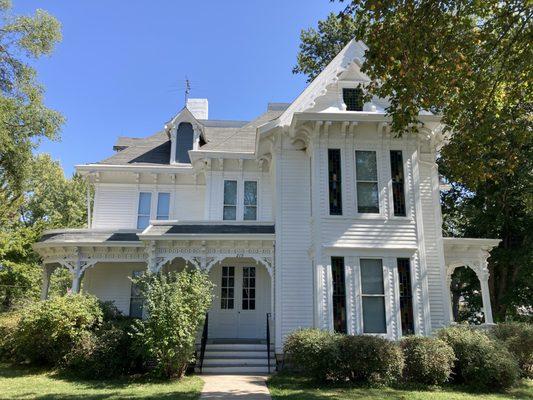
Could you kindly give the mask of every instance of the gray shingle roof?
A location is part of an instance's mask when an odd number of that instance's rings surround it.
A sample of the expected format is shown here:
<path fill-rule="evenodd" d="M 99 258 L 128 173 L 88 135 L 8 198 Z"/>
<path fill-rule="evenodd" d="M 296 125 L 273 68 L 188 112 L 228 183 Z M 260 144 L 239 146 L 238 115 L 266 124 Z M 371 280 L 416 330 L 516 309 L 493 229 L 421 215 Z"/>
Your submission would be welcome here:
<path fill-rule="evenodd" d="M 216 224 L 170 224 L 166 225 L 153 225 L 149 227 L 147 231 L 143 232 L 143 235 L 156 235 L 179 234 L 243 234 L 275 234 L 275 226 L 271 225 L 257 224 L 258 225 L 248 224 L 244 225 L 232 224 L 222 225 Z"/>
<path fill-rule="evenodd" d="M 74 230 L 69 230 L 52 232 L 43 234 L 39 239 L 38 243 L 45 243 L 49 244 L 54 243 L 81 243 L 79 242 L 87 243 L 102 244 L 116 242 L 136 242 L 140 240 L 136 232 L 104 231 L 94 231 L 85 229 L 76 229 Z"/>
<path fill-rule="evenodd" d="M 253 153 L 255 149 L 256 128 L 278 117 L 288 105 L 287 103 L 269 103 L 267 111 L 252 121 L 210 120 L 198 120 L 203 127 L 207 143 L 199 150 L 214 151 L 227 151 Z M 118 152 L 97 164 L 118 165 L 168 165 L 170 161 L 170 152 L 171 146 L 169 138 L 164 130 L 145 138 L 119 137 L 113 148 Z"/>

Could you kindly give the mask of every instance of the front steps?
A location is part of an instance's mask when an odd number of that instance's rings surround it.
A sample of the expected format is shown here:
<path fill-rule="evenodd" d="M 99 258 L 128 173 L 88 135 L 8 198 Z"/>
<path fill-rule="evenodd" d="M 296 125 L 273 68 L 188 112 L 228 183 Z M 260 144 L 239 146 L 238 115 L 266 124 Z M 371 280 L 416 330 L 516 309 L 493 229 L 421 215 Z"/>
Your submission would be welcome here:
<path fill-rule="evenodd" d="M 206 348 L 202 371 L 201 372 L 205 374 L 268 374 L 267 347 L 266 343 L 246 343 L 232 342 L 222 343 L 212 342 L 207 344 Z M 275 371 L 274 349 L 272 345 L 269 359 L 271 368 L 270 372 Z M 195 371 L 200 373 L 199 363 L 200 347 L 198 347 L 198 359 Z"/>

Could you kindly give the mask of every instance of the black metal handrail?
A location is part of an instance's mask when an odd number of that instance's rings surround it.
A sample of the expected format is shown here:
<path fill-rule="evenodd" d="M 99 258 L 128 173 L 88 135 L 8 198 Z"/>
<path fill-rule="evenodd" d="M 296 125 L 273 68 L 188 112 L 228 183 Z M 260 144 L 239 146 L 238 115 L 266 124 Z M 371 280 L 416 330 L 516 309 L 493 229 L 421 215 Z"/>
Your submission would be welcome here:
<path fill-rule="evenodd" d="M 269 320 L 270 322 L 271 313 L 267 313 L 266 316 L 266 331 L 267 351 L 267 357 L 268 373 L 270 373 L 270 327 Z"/>
<path fill-rule="evenodd" d="M 209 323 L 208 317 L 208 313 L 206 313 L 205 318 L 202 335 L 201 341 L 200 358 L 200 372 L 202 372 L 205 353 L 208 337 L 208 321 Z"/>

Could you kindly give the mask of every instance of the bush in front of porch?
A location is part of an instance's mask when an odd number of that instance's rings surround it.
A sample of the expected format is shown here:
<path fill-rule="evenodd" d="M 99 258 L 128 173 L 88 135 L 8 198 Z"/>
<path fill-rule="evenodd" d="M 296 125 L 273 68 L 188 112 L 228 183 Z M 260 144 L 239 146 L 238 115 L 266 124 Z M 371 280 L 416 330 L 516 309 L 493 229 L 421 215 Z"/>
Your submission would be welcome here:
<path fill-rule="evenodd" d="M 169 379 L 174 378 L 180 378 L 185 374 L 187 367 L 194 359 L 194 355 L 196 335 L 212 302 L 212 284 L 207 274 L 194 269 L 175 272 L 152 274 L 147 274 L 135 279 L 145 299 L 146 319 L 138 321 L 134 327 L 136 340 L 149 358 L 155 361 L 155 372 L 162 377 Z"/>

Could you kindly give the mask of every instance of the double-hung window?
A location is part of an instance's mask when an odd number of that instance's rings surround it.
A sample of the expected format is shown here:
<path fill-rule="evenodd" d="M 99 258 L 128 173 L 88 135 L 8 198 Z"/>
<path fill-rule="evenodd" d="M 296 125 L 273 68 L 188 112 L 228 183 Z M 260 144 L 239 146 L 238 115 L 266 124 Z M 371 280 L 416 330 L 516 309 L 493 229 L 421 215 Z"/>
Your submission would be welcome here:
<path fill-rule="evenodd" d="M 170 202 L 170 193 L 163 192 L 159 192 L 158 195 L 157 212 L 156 219 L 159 220 L 168 220 L 169 218 Z"/>
<path fill-rule="evenodd" d="M 137 229 L 145 229 L 149 224 L 151 212 L 151 202 L 152 192 L 140 192 L 139 195 L 138 211 L 137 224 Z"/>
<path fill-rule="evenodd" d="M 383 273 L 382 259 L 361 259 L 360 262 L 361 287 L 363 315 L 363 333 L 386 333 L 385 295 Z"/>
<path fill-rule="evenodd" d="M 341 168 L 341 153 L 340 149 L 328 149 L 328 167 L 329 189 L 329 205 L 330 215 L 342 215 L 342 191 Z"/>
<path fill-rule="evenodd" d="M 237 180 L 224 180 L 224 195 L 223 216 L 223 220 L 237 220 Z"/>
<path fill-rule="evenodd" d="M 358 213 L 379 213 L 378 177 L 376 151 L 362 151 L 358 150 L 355 152 L 356 168 L 357 205 Z"/>
<path fill-rule="evenodd" d="M 403 160 L 402 151 L 392 150 L 390 153 L 391 175 L 392 181 L 392 188 L 393 202 L 394 216 L 406 216 L 406 209 L 404 187 L 404 177 Z"/>
<path fill-rule="evenodd" d="M 257 220 L 257 181 L 244 181 L 244 203 L 243 220 Z"/>

